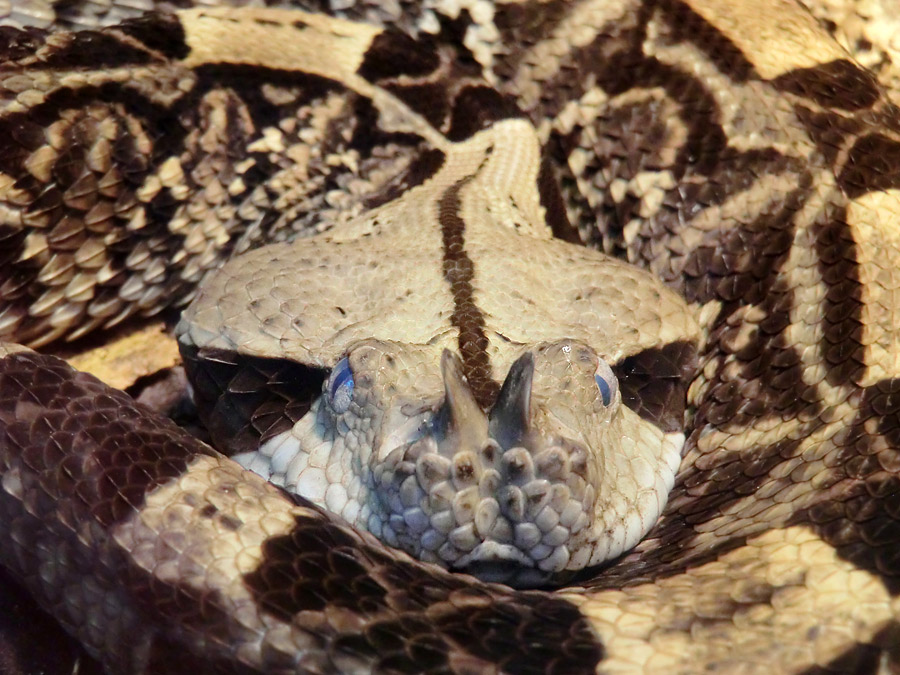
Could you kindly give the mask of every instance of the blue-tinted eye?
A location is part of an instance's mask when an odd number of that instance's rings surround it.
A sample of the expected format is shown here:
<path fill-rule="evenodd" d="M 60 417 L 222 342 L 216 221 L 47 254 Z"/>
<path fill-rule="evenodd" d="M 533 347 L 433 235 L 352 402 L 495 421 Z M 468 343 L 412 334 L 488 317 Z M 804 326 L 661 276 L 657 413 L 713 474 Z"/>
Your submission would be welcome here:
<path fill-rule="evenodd" d="M 615 400 L 618 387 L 618 382 L 617 378 L 607 363 L 601 359 L 595 372 L 594 378 L 601 395 L 604 407 L 609 407 Z"/>
<path fill-rule="evenodd" d="M 609 406 L 612 399 L 612 392 L 609 383 L 604 378 L 599 375 L 595 375 L 595 380 L 602 396 L 604 406 Z"/>
<path fill-rule="evenodd" d="M 334 411 L 339 414 L 345 412 L 349 407 L 352 398 L 354 387 L 354 383 L 353 374 L 349 365 L 348 359 L 345 357 L 338 362 L 330 374 L 327 387 L 329 404 Z"/>

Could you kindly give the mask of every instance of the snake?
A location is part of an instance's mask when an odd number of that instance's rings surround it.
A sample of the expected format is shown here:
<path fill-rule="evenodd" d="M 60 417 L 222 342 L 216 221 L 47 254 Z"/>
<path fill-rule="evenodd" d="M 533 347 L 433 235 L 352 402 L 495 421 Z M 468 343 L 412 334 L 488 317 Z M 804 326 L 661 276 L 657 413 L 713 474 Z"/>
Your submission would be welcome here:
<path fill-rule="evenodd" d="M 900 519 L 900 121 L 889 47 L 891 12 L 834 3 L 806 8 L 790 0 L 446 1 L 404 5 L 343 2 L 264 7 L 182 2 L 46 3 L 11 3 L 0 44 L 0 566 L 83 649 L 75 666 L 115 673 L 350 673 L 890 672 L 899 666 Z M 160 314 L 170 317 L 204 438 L 57 356 L 123 324 Z"/>

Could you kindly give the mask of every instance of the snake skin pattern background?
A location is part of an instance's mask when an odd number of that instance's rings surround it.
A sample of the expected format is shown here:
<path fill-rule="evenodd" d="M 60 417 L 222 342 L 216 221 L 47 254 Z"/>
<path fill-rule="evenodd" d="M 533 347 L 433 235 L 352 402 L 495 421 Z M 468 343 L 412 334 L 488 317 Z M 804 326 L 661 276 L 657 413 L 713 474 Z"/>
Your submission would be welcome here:
<path fill-rule="evenodd" d="M 339 226 L 426 183 L 441 167 L 440 149 L 510 119 L 527 118 L 542 144 L 542 162 L 531 190 L 555 236 L 600 249 L 650 271 L 686 300 L 702 327 L 698 364 L 676 415 L 684 345 L 677 340 L 612 363 L 630 406 L 665 427 L 683 419 L 687 440 L 676 482 L 660 521 L 634 550 L 553 590 L 513 590 L 415 561 L 244 471 L 172 423 L 51 355 L 5 345 L 0 361 L 0 564 L 81 645 L 52 652 L 45 625 L 7 626 L 1 667 L 12 672 L 154 672 L 891 672 L 900 668 L 900 332 L 900 128 L 890 41 L 897 18 L 876 3 L 821 3 L 812 13 L 789 1 L 653 0 L 303 5 L 312 16 L 246 8 L 235 13 L 150 3 L 24 1 L 0 5 L 11 27 L 0 27 L 0 337 L 46 350 L 135 317 L 183 308 L 211 269 L 252 248 Z M 224 452 L 237 453 L 290 428 L 309 407 L 325 376 L 284 358 L 250 359 L 200 348 L 184 351 L 201 415 Z M 534 268 L 534 285 L 566 271 Z M 326 13 L 355 23 L 329 24 Z"/>

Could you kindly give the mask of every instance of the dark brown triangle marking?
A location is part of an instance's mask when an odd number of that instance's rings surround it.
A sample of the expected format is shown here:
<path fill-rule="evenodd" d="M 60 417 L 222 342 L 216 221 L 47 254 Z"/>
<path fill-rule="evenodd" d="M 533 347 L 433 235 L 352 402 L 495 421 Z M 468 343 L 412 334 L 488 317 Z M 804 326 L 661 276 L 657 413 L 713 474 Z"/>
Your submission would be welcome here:
<path fill-rule="evenodd" d="M 453 295 L 454 309 L 450 322 L 459 330 L 458 342 L 459 351 L 463 364 L 463 372 L 478 403 L 485 411 L 492 406 L 501 386 L 491 378 L 490 361 L 487 352 L 489 342 L 485 334 L 484 317 L 474 299 L 474 291 L 472 283 L 474 276 L 474 266 L 465 249 L 465 223 L 459 212 L 461 204 L 459 191 L 473 178 L 469 177 L 461 180 L 448 189 L 439 201 L 439 220 L 441 227 L 443 246 L 443 272 Z"/>

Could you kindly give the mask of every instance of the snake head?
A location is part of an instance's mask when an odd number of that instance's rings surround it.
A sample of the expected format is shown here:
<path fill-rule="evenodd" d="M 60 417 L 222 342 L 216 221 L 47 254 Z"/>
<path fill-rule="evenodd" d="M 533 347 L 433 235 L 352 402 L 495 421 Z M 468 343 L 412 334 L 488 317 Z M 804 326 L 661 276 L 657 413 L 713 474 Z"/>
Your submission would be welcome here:
<path fill-rule="evenodd" d="M 545 583 L 558 574 L 598 564 L 633 546 L 656 520 L 671 486 L 682 445 L 643 421 L 623 403 L 617 379 L 607 363 L 588 345 L 572 340 L 538 344 L 513 355 L 496 399 L 484 410 L 466 379 L 464 362 L 450 350 L 367 339 L 351 348 L 324 383 L 322 397 L 291 432 L 292 444 L 274 438 L 267 450 L 274 464 L 289 464 L 278 483 L 336 513 L 389 544 L 423 560 L 472 573 L 483 579 L 527 586 Z"/>

